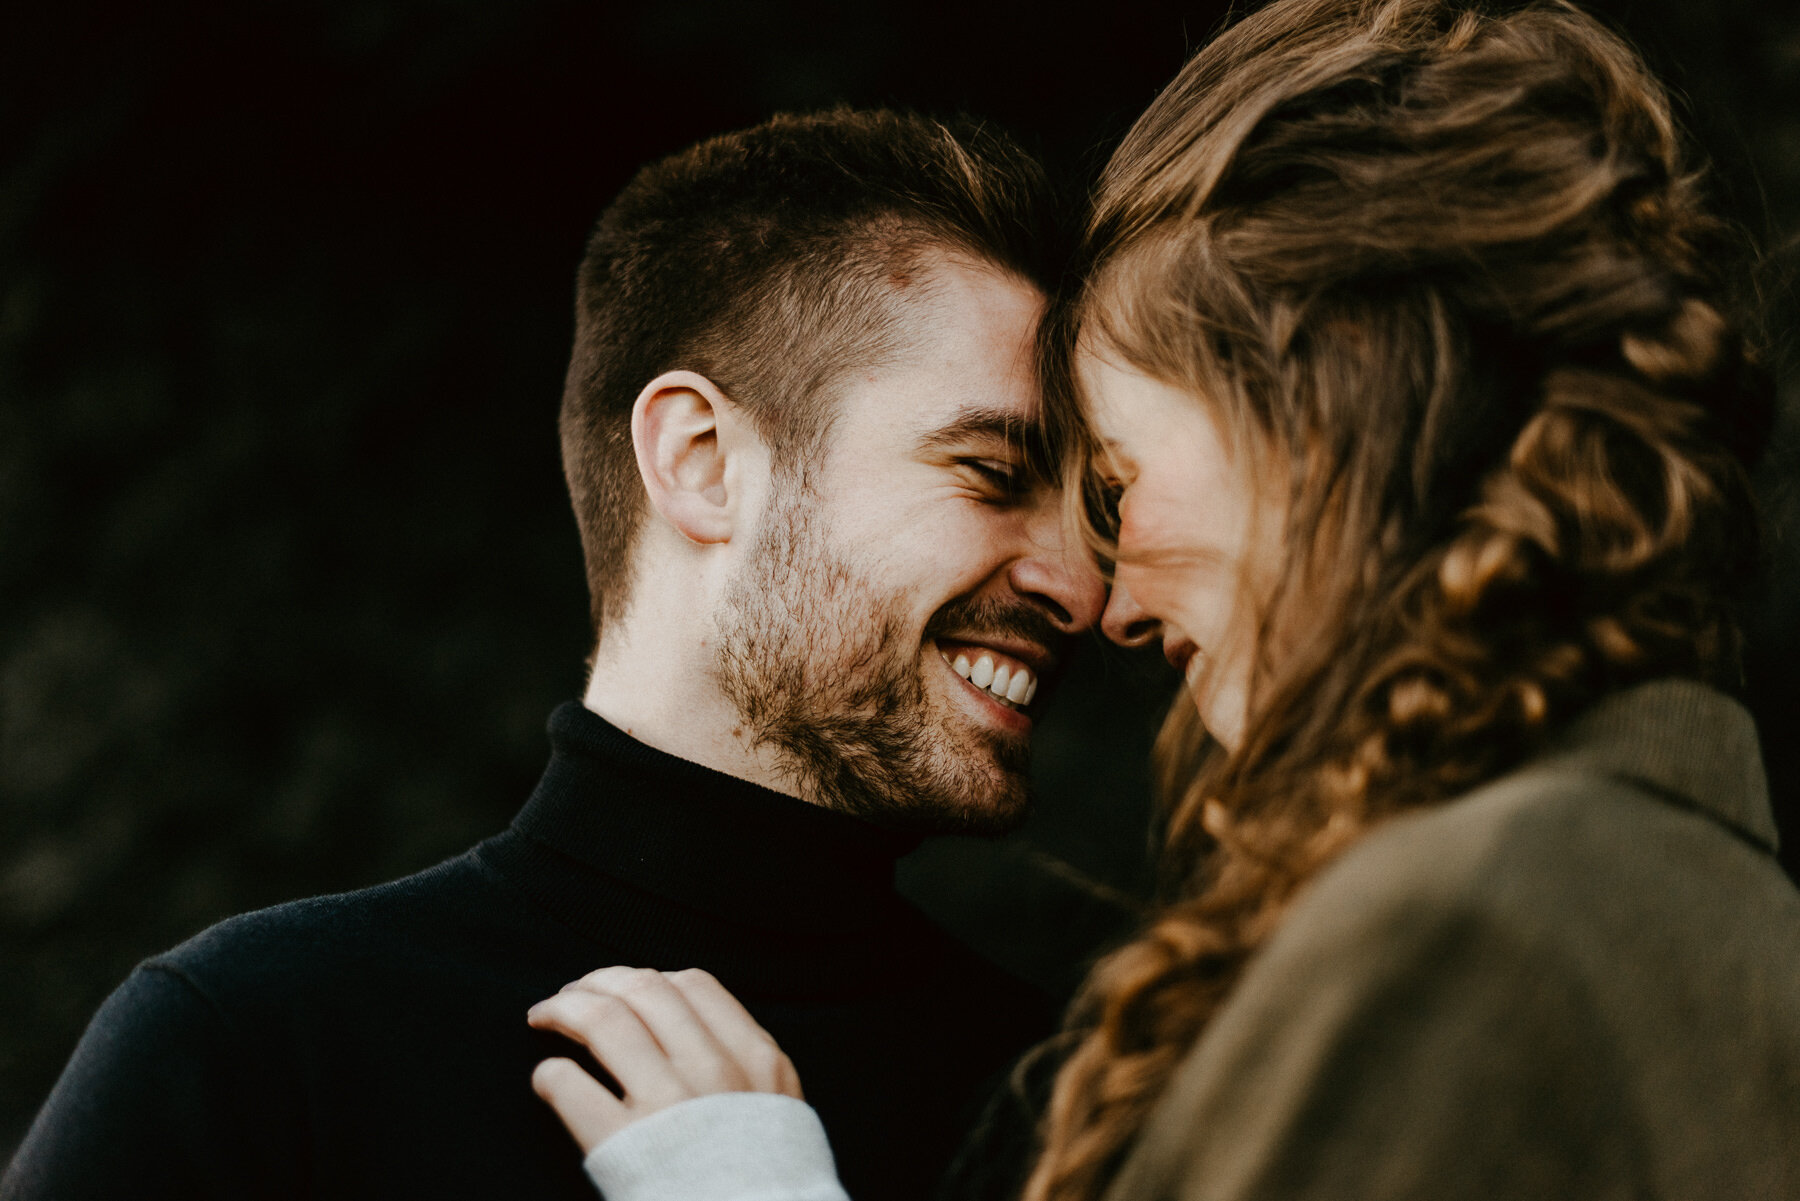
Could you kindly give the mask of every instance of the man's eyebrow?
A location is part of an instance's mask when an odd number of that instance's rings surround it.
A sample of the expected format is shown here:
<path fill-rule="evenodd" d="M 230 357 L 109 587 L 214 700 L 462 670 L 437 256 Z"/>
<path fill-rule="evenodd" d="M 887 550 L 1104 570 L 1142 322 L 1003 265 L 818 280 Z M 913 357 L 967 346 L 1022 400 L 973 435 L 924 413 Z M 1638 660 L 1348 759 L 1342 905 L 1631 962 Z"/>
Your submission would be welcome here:
<path fill-rule="evenodd" d="M 946 424 L 923 435 L 919 441 L 920 449 L 942 449 L 977 442 L 1001 442 L 1012 448 L 1024 450 L 1035 440 L 1041 440 L 1043 432 L 1041 422 L 1035 417 L 1022 414 L 1014 410 L 993 408 L 965 408 Z"/>

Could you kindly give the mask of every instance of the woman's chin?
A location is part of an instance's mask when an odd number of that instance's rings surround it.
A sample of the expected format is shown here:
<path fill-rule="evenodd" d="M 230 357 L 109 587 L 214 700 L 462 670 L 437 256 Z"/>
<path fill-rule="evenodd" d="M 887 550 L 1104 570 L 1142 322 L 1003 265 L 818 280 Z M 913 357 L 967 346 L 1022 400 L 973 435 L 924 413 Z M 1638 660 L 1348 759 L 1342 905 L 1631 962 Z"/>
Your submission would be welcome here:
<path fill-rule="evenodd" d="M 1241 746 L 1247 724 L 1247 692 L 1243 687 L 1232 684 L 1218 684 L 1202 680 L 1188 683 L 1188 693 L 1208 734 L 1229 753 L 1235 753 Z"/>

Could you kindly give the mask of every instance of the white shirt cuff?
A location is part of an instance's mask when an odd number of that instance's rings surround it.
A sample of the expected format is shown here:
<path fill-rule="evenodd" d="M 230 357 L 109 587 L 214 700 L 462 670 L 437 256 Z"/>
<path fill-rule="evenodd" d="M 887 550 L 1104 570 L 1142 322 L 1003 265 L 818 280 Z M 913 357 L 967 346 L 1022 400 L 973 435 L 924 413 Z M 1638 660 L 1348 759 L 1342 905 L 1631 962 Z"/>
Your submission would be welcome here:
<path fill-rule="evenodd" d="M 583 1163 L 588 1175 L 607 1201 L 849 1201 L 837 1178 L 828 1139 L 814 1109 L 801 1100 L 767 1093 L 720 1093 L 690 1099 L 640 1119 L 595 1147 Z"/>

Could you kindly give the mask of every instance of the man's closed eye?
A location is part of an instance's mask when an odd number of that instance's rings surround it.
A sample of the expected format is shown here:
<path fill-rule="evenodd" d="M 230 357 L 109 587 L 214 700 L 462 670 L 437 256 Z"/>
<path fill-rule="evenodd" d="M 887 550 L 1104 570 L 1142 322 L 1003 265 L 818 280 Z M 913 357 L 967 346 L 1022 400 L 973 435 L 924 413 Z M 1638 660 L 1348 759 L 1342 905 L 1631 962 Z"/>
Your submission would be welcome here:
<path fill-rule="evenodd" d="M 958 460 L 958 465 L 970 474 L 978 483 L 981 490 L 995 500 L 1010 502 L 1020 499 L 1029 488 L 1026 473 L 1017 465 L 998 460 L 970 458 Z"/>

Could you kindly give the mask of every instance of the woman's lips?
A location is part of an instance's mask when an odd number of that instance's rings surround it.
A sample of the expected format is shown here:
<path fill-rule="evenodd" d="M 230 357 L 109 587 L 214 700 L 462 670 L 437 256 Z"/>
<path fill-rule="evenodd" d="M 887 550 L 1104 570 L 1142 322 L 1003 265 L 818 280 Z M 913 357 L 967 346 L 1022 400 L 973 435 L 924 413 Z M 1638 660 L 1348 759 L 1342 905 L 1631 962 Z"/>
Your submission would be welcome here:
<path fill-rule="evenodd" d="M 1185 639 L 1179 639 L 1174 641 L 1165 641 L 1163 649 L 1166 660 L 1186 679 L 1189 669 L 1198 653 L 1199 649 L 1196 644 Z"/>

